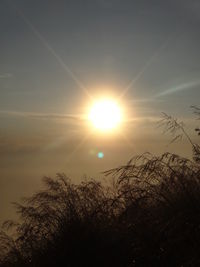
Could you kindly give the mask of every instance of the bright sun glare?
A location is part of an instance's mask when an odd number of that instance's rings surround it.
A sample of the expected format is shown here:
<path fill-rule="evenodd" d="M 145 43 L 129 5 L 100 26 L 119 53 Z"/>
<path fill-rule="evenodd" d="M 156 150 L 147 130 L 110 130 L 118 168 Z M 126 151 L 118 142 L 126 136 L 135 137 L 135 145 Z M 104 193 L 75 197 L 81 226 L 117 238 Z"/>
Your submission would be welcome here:
<path fill-rule="evenodd" d="M 89 114 L 89 120 L 91 121 L 95 128 L 96 128 L 101 131 L 109 131 L 116 128 L 119 124 L 121 121 L 121 110 L 117 103 L 114 101 L 110 99 L 104 99 L 95 102 L 92 107 Z"/>

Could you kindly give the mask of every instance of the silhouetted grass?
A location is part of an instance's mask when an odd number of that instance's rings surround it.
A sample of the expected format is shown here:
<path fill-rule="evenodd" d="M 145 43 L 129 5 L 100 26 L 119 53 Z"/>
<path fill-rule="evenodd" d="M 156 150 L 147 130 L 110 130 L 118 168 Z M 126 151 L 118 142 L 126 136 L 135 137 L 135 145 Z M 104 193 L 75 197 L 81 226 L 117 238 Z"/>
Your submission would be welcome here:
<path fill-rule="evenodd" d="M 31 197 L 23 200 L 22 204 L 14 204 L 20 217 L 19 224 L 8 221 L 4 223 L 4 231 L 12 228 L 12 238 L 1 232 L 1 266 L 130 266 L 199 266 L 200 261 L 200 166 L 194 161 L 182 158 L 176 155 L 166 153 L 160 157 L 154 157 L 148 154 L 133 158 L 127 165 L 109 171 L 104 174 L 113 176 L 112 184 L 106 186 L 94 180 L 83 182 L 78 185 L 73 184 L 64 174 L 57 175 L 56 180 L 45 176 L 44 181 L 47 190 L 36 193 Z"/>
<path fill-rule="evenodd" d="M 164 114 L 165 130 L 174 134 L 174 141 L 184 135 L 192 145 L 194 156 L 193 160 L 186 159 L 174 154 L 166 153 L 159 157 L 155 157 L 148 153 L 130 160 L 127 165 L 107 171 L 105 175 L 111 180 L 109 185 L 92 180 L 84 181 L 77 185 L 73 183 L 63 174 L 58 174 L 55 179 L 44 177 L 45 190 L 39 192 L 19 203 L 15 203 L 16 210 L 19 215 L 19 222 L 5 221 L 0 236 L 0 267 L 24 267 L 65 266 L 69 267 L 100 266 L 128 267 L 153 266 L 200 266 L 200 166 L 199 162 L 200 154 L 199 146 L 193 143 L 185 131 L 184 126 L 168 115 Z"/>

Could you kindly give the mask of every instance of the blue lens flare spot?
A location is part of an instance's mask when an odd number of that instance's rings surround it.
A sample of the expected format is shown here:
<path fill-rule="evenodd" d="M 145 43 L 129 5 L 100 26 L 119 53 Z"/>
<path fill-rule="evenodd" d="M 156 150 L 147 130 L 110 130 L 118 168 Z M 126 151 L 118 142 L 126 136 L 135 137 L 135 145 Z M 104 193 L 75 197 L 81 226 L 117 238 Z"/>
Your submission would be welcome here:
<path fill-rule="evenodd" d="M 98 155 L 97 153 L 98 158 L 102 159 L 104 157 L 104 153 L 102 152 L 98 152 Z"/>

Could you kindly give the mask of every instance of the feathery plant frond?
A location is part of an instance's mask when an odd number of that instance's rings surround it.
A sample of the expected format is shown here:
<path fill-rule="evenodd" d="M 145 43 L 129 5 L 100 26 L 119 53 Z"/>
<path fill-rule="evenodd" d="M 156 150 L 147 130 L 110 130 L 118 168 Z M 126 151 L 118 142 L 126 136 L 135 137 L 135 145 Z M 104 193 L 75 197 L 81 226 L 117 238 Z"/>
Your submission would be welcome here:
<path fill-rule="evenodd" d="M 173 138 L 170 143 L 176 142 L 175 141 L 183 138 L 184 135 L 192 146 L 194 145 L 194 144 L 191 139 L 187 132 L 186 131 L 184 127 L 184 124 L 181 120 L 179 123 L 178 119 L 175 118 L 163 112 L 162 115 L 163 118 L 158 122 L 159 126 L 164 128 L 164 133 L 170 133 L 173 137 Z"/>
<path fill-rule="evenodd" d="M 196 115 L 198 120 L 200 120 L 200 108 L 195 106 L 191 106 L 192 110 L 193 108 L 193 113 Z M 196 128 L 195 129 L 195 130 L 200 137 L 200 128 L 198 127 Z"/>
<path fill-rule="evenodd" d="M 159 122 L 159 127 L 163 127 L 164 129 L 164 133 L 170 133 L 173 137 L 170 143 L 174 143 L 174 142 L 183 138 L 183 136 L 186 137 L 186 138 L 191 145 L 193 154 L 193 159 L 197 162 L 199 163 L 200 161 L 200 146 L 192 141 L 192 140 L 187 132 L 186 131 L 183 122 L 179 122 L 177 119 L 165 113 L 162 113 L 163 117 Z M 200 109 L 196 107 L 192 106 L 192 107 L 195 111 L 193 112 L 197 115 L 200 116 Z M 195 131 L 200 135 L 200 129 L 196 127 Z"/>
<path fill-rule="evenodd" d="M 190 160 L 171 153 L 165 153 L 159 157 L 148 153 L 133 157 L 127 164 L 104 172 L 105 176 L 112 182 L 108 185 L 91 179 L 75 184 L 64 174 L 57 174 L 56 178 L 47 177 L 43 178 L 45 189 L 34 194 L 30 197 L 24 199 L 19 203 L 14 203 L 19 218 L 19 222 L 6 221 L 3 225 L 0 235 L 0 267 L 41 267 L 45 266 L 52 267 L 60 266 L 87 267 L 113 266 L 117 267 L 168 266 L 200 266 L 200 167 L 199 163 L 200 155 L 200 147 L 191 140 L 184 127 L 183 123 L 164 113 L 160 126 L 164 127 L 164 131 L 173 134 L 172 142 L 185 136 L 192 146 L 195 160 Z"/>
<path fill-rule="evenodd" d="M 199 264 L 199 258 L 194 255 L 199 255 L 200 251 L 199 247 L 200 233 L 199 229 L 200 219 L 200 166 L 194 161 L 186 159 L 174 154 L 166 153 L 159 157 L 153 156 L 149 152 L 140 156 L 134 157 L 125 165 L 105 172 L 106 176 L 113 178 L 111 185 L 107 186 L 94 180 L 84 181 L 77 185 L 73 184 L 70 179 L 62 174 L 57 175 L 56 180 L 45 176 L 44 181 L 46 188 L 30 197 L 15 205 L 21 219 L 17 224 L 10 221 L 4 222 L 4 232 L 0 234 L 1 267 L 24 266 L 108 266 L 156 266 L 157 262 L 159 266 L 180 266 L 194 258 Z M 13 228 L 16 234 L 10 237 L 5 231 Z M 171 256 L 175 248 L 179 254 Z M 188 250 L 192 241 L 193 251 Z M 181 229 L 181 233 L 176 229 Z"/>

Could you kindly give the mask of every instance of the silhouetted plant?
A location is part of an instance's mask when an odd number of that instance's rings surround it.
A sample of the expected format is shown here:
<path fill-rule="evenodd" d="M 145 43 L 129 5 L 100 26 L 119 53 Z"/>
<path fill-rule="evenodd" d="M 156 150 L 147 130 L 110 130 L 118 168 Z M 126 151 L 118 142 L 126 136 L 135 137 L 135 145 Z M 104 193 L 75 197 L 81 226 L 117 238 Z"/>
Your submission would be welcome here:
<path fill-rule="evenodd" d="M 186 137 L 192 148 L 193 154 L 193 158 L 196 162 L 200 162 L 200 148 L 199 144 L 194 143 L 185 129 L 184 124 L 183 122 L 180 122 L 175 118 L 165 113 L 162 113 L 163 117 L 159 122 L 159 126 L 163 127 L 164 129 L 164 133 L 170 133 L 173 137 L 170 143 L 172 143 L 178 140 L 183 138 L 183 136 Z M 197 107 L 194 106 L 190 107 L 194 110 L 194 114 L 198 116 L 199 119 L 200 117 L 200 109 Z M 195 131 L 200 135 L 200 129 L 196 127 Z"/>
<path fill-rule="evenodd" d="M 147 154 L 134 158 L 126 165 L 106 172 L 105 174 L 114 177 L 112 185 L 106 186 L 94 180 L 89 180 L 76 185 L 61 173 L 55 180 L 48 177 L 43 178 L 47 189 L 35 194 L 31 197 L 23 200 L 23 204 L 15 204 L 20 217 L 19 224 L 8 221 L 4 223 L 4 230 L 12 228 L 15 234 L 12 238 L 2 232 L 1 237 L 2 266 L 157 266 L 198 266 L 199 262 L 200 244 L 200 171 L 199 164 L 172 154 L 166 153 L 162 157 L 157 157 Z"/>
<path fill-rule="evenodd" d="M 77 184 L 72 183 L 64 174 L 57 174 L 56 179 L 44 177 L 45 190 L 36 193 L 31 197 L 25 199 L 20 203 L 14 203 L 19 216 L 19 222 L 8 221 L 4 222 L 0 238 L 0 267 L 22 267 L 65 266 L 72 267 L 97 266 L 131 267 L 154 266 L 200 266 L 200 165 L 197 160 L 190 160 L 174 154 L 166 153 L 159 157 L 152 156 L 149 152 L 133 158 L 126 165 L 104 172 L 105 176 L 111 181 L 109 185 L 93 180 L 87 180 Z M 177 131 L 188 138 L 194 148 L 194 144 L 185 131 L 184 125 L 164 113 L 165 130 L 174 133 L 174 139 L 177 135 Z"/>

